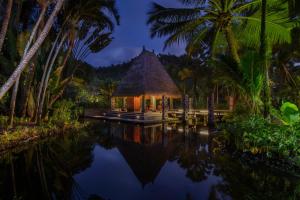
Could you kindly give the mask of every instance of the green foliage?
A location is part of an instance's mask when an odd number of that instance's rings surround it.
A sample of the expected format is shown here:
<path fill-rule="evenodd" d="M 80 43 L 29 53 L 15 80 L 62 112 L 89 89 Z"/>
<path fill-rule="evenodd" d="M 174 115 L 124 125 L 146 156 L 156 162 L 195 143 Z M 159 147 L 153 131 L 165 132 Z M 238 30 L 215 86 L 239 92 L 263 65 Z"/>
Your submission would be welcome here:
<path fill-rule="evenodd" d="M 6 116 L 0 116 L 0 128 L 6 128 L 8 125 L 8 117 Z"/>
<path fill-rule="evenodd" d="M 287 102 L 283 104 L 280 109 L 283 120 L 286 124 L 293 125 L 300 122 L 300 115 L 299 110 L 297 106 L 298 105 L 293 104 L 289 102 Z"/>
<path fill-rule="evenodd" d="M 239 149 L 243 151 L 250 152 L 254 154 L 264 154 L 270 157 L 277 158 L 282 158 L 297 161 L 300 157 L 300 150 L 299 146 L 300 140 L 300 122 L 296 123 L 291 126 L 282 125 L 269 122 L 263 118 L 259 116 L 253 116 L 243 119 L 238 117 L 225 125 L 225 129 L 231 137 L 231 142 L 234 142 L 235 146 Z"/>
<path fill-rule="evenodd" d="M 236 91 L 236 92 L 247 106 L 249 110 L 253 113 L 260 113 L 261 106 L 262 104 L 261 95 L 263 84 L 263 74 L 259 64 L 259 56 L 257 52 L 253 51 L 249 51 L 242 56 L 240 65 L 237 65 L 231 57 L 221 55 L 216 61 L 216 75 L 219 77 L 215 79 L 215 82 L 221 84 L 225 85 L 232 91 Z"/>
<path fill-rule="evenodd" d="M 53 114 L 51 116 L 50 121 L 56 123 L 66 123 L 70 122 L 74 120 L 78 120 L 79 115 L 82 113 L 82 108 L 78 106 L 74 103 L 72 101 L 66 100 L 61 100 L 54 104 Z"/>
<path fill-rule="evenodd" d="M 274 109 L 273 110 L 272 112 L 275 117 L 280 120 L 283 124 L 292 126 L 298 123 L 300 123 L 300 115 L 299 108 L 294 104 L 290 102 L 284 102 L 280 108 L 280 111 L 278 111 Z"/>

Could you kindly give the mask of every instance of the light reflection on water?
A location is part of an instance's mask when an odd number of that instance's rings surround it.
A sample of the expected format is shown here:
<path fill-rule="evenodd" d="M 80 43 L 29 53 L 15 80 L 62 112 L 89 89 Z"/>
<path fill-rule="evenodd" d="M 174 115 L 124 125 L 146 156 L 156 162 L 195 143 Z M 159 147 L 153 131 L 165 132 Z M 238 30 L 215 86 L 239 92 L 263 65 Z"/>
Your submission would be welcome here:
<path fill-rule="evenodd" d="M 259 167 L 253 168 L 242 164 L 229 155 L 218 153 L 218 147 L 212 140 L 213 136 L 208 130 L 200 126 L 188 126 L 172 124 L 164 125 L 152 125 L 146 126 L 97 122 L 89 131 L 66 135 L 62 138 L 50 139 L 44 142 L 29 146 L 18 152 L 11 152 L 1 157 L 0 164 L 0 199 L 13 199 L 13 196 L 22 199 L 84 199 L 139 200 L 176 199 L 180 200 L 217 199 L 298 199 L 297 189 L 300 185 L 300 180 Z"/>

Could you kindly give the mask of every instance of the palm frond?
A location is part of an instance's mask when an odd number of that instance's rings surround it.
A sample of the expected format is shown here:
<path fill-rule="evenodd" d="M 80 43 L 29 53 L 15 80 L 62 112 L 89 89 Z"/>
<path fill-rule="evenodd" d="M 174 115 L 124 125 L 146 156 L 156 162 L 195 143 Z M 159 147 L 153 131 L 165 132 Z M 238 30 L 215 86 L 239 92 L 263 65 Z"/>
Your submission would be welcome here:
<path fill-rule="evenodd" d="M 188 21 L 199 18 L 201 15 L 200 10 L 201 12 L 201 8 L 198 7 L 194 8 L 167 8 L 155 3 L 152 4 L 152 8 L 148 13 L 149 17 L 147 21 L 147 24 L 152 24 L 158 22 L 172 23 L 173 22 L 177 23 L 180 22 Z"/>

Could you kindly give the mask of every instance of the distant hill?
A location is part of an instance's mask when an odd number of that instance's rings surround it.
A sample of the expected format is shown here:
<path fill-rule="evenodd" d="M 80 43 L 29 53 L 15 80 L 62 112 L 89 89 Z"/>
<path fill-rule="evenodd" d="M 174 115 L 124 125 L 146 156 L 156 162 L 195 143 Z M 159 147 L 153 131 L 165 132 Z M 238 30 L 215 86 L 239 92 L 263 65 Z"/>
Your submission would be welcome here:
<path fill-rule="evenodd" d="M 76 72 L 76 76 L 81 78 L 92 84 L 96 82 L 109 79 L 118 82 L 122 79 L 129 69 L 133 60 L 131 60 L 131 61 L 120 64 L 108 66 L 106 67 L 100 67 L 96 68 L 86 63 L 82 63 L 81 68 Z M 185 55 L 181 56 L 170 55 L 160 54 L 158 56 L 161 62 L 166 68 L 166 69 L 175 82 L 178 82 L 178 72 L 182 69 L 186 67 L 188 68 L 195 64 L 195 60 L 194 62 Z"/>

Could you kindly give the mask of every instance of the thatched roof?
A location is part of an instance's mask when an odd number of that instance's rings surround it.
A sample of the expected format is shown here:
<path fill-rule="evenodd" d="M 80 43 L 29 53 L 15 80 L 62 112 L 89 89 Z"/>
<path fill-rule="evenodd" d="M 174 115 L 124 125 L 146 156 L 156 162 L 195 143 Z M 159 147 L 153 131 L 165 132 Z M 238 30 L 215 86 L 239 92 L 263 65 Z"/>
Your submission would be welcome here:
<path fill-rule="evenodd" d="M 160 96 L 164 95 L 170 97 L 180 98 L 181 94 L 179 90 L 155 54 L 144 49 L 140 55 L 136 58 L 134 60 L 130 69 L 122 80 L 116 91 L 114 92 L 113 96 L 123 97 L 126 96 L 139 96 L 143 95 Z"/>

